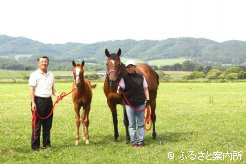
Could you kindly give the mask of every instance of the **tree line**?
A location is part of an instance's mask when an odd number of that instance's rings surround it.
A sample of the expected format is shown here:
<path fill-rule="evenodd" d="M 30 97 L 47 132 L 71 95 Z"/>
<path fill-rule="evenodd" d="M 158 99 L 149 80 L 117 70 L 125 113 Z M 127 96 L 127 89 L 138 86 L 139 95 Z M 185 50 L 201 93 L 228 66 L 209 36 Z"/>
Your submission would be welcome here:
<path fill-rule="evenodd" d="M 162 71 L 188 71 L 193 72 L 189 75 L 187 75 L 182 78 L 185 80 L 190 80 L 204 78 L 211 80 L 222 79 L 231 80 L 242 79 L 246 79 L 246 67 L 244 66 L 239 66 L 215 65 L 199 65 L 188 60 L 181 63 L 183 64 L 177 63 L 173 65 L 167 65 L 158 67 L 156 66 L 152 66 L 155 70 Z M 163 79 L 168 79 L 169 77 L 167 74 L 158 72 Z"/>

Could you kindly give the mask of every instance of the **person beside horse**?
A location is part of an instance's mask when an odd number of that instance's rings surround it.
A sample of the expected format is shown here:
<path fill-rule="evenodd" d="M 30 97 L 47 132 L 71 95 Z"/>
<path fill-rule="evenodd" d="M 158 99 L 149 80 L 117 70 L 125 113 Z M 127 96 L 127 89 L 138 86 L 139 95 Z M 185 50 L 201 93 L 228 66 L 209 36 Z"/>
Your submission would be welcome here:
<path fill-rule="evenodd" d="M 111 111 L 113 121 L 114 133 L 114 141 L 117 142 L 119 136 L 118 129 L 117 106 L 117 104 L 121 104 L 123 106 L 124 112 L 124 123 L 126 134 L 126 143 L 130 143 L 129 126 L 129 122 L 122 95 L 117 93 L 118 86 L 121 79 L 128 73 L 127 69 L 123 63 L 122 63 L 120 58 L 121 54 L 121 50 L 120 47 L 117 53 L 109 53 L 108 49 L 105 49 L 105 54 L 107 58 L 106 63 L 106 75 L 107 75 L 104 82 L 104 92 L 107 99 L 107 103 Z M 152 135 L 153 139 L 156 139 L 156 130 L 155 126 L 156 118 L 156 101 L 157 93 L 159 82 L 159 77 L 158 75 L 149 65 L 145 64 L 136 64 L 136 69 L 135 69 L 137 73 L 144 76 L 147 82 L 148 86 L 149 95 L 150 107 L 146 108 L 151 109 L 151 113 L 149 118 L 151 117 L 152 128 L 153 130 Z M 147 114 L 150 113 L 149 110 L 147 110 Z M 147 118 L 145 121 L 148 123 Z"/>
<path fill-rule="evenodd" d="M 136 72 L 136 68 L 135 61 L 133 60 L 127 60 L 126 65 L 127 74 L 124 75 L 120 81 L 119 84 L 117 92 L 121 94 L 122 92 L 124 99 L 125 103 L 125 107 L 129 121 L 130 137 L 132 144 L 135 147 L 140 147 L 144 146 L 144 127 L 145 105 L 145 99 L 146 101 L 146 105 L 150 105 L 148 86 L 147 82 L 144 76 L 139 74 Z M 136 127 L 136 122 L 137 124 L 137 130 Z"/>
<path fill-rule="evenodd" d="M 43 56 L 37 59 L 38 63 L 38 69 L 35 71 L 31 73 L 29 80 L 30 91 L 31 103 L 31 110 L 36 119 L 33 123 L 36 126 L 33 126 L 32 131 L 31 146 L 32 150 L 37 151 L 40 149 L 40 135 L 41 127 L 42 125 L 43 143 L 43 148 L 50 148 L 51 146 L 50 135 L 50 131 L 52 127 L 53 115 L 52 113 L 47 119 L 41 119 L 35 115 L 38 115 L 44 117 L 48 116 L 52 111 L 53 105 L 52 99 L 52 95 L 59 97 L 59 95 L 54 86 L 55 85 L 54 76 L 52 72 L 48 71 L 49 59 L 47 56 Z"/>

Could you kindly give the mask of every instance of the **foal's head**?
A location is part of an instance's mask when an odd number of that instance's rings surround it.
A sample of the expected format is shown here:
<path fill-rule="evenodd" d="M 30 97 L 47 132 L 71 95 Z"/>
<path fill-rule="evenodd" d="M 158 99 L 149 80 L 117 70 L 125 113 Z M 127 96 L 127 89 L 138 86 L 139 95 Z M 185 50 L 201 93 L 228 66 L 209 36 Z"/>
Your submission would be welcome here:
<path fill-rule="evenodd" d="M 120 48 L 117 53 L 111 53 L 111 55 L 107 49 L 105 49 L 105 54 L 108 58 L 106 62 L 107 71 L 107 75 L 109 79 L 110 83 L 110 85 L 114 84 L 117 80 L 118 79 L 121 72 L 121 66 L 122 64 L 120 60 L 121 50 Z"/>
<path fill-rule="evenodd" d="M 75 81 L 76 86 L 79 87 L 81 83 L 81 80 L 85 79 L 84 78 L 84 62 L 85 64 L 84 59 L 81 64 L 76 64 L 73 60 L 72 62 L 74 69 L 73 68 L 73 73 Z"/>

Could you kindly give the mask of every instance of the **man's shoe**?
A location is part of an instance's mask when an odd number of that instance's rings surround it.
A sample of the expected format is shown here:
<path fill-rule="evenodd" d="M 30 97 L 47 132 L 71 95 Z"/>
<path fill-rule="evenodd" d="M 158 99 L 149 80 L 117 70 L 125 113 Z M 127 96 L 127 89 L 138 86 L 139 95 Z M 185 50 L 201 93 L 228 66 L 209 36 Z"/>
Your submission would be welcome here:
<path fill-rule="evenodd" d="M 132 144 L 132 147 L 138 147 L 138 144 Z"/>

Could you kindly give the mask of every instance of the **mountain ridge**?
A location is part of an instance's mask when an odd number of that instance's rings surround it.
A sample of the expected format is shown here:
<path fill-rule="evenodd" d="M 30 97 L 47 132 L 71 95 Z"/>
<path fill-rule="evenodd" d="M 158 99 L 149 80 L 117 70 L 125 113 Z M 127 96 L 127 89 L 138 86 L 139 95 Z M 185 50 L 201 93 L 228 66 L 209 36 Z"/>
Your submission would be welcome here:
<path fill-rule="evenodd" d="M 163 40 L 141 40 L 137 41 L 132 39 L 108 41 L 98 42 L 89 44 L 69 42 L 62 44 L 46 44 L 24 37 L 13 37 L 5 35 L 0 35 L 0 56 L 11 57 L 22 54 L 27 54 L 35 56 L 45 54 L 61 60 L 78 59 L 93 59 L 99 61 L 105 60 L 105 56 L 104 52 L 107 47 L 110 52 L 115 52 L 121 47 L 123 57 L 140 59 L 145 61 L 154 60 L 176 58 L 182 58 L 180 57 L 188 58 L 192 61 L 201 64 L 222 64 L 241 65 L 245 65 L 246 57 L 246 41 L 230 40 L 222 42 L 217 42 L 209 39 L 203 38 L 182 37 L 178 38 L 171 38 Z"/>

